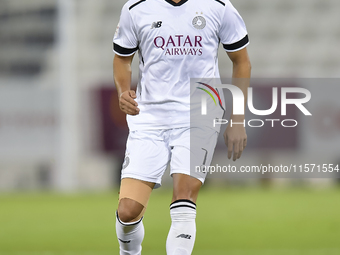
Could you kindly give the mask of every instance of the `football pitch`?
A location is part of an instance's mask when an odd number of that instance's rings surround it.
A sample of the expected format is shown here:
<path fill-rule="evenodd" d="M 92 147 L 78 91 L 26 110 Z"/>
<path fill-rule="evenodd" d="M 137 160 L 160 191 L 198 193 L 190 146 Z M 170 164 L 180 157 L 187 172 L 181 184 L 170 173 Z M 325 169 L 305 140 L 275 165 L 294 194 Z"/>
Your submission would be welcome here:
<path fill-rule="evenodd" d="M 197 209 L 197 237 L 193 255 L 226 255 L 333 255 L 340 254 L 340 189 L 330 188 L 319 190 L 307 188 L 281 189 L 239 188 L 230 189 L 205 187 L 199 197 Z M 118 254 L 118 243 L 115 236 L 115 212 L 118 196 L 116 192 L 101 194 L 88 194 L 66 195 L 44 193 L 40 194 L 22 194 L 0 195 L 0 255 L 101 255 Z M 165 241 L 170 224 L 169 207 L 171 196 L 171 191 L 167 189 L 160 189 L 153 193 L 144 221 L 146 235 L 143 244 L 143 255 L 165 255 Z"/>

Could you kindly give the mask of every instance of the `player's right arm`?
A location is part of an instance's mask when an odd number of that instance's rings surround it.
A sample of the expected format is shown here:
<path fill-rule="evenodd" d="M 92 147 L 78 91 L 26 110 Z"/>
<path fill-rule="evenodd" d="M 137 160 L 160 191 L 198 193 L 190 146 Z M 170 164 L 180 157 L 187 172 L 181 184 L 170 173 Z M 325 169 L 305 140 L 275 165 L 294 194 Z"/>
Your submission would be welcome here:
<path fill-rule="evenodd" d="M 137 102 L 135 101 L 136 97 L 135 91 L 131 90 L 131 64 L 135 53 L 138 49 L 139 44 L 135 27 L 130 11 L 129 4 L 125 4 L 122 10 L 120 19 L 113 41 L 113 50 L 115 53 L 114 62 L 113 60 L 114 79 L 116 87 L 118 92 L 120 109 L 125 113 L 131 115 L 139 115 L 139 110 Z"/>
<path fill-rule="evenodd" d="M 123 56 L 115 55 L 114 58 L 113 65 L 114 79 L 116 87 L 118 92 L 119 102 L 119 106 L 122 111 L 127 114 L 132 115 L 138 115 L 139 113 L 138 103 L 133 99 L 136 99 L 136 95 L 134 90 L 131 90 L 131 65 L 134 55 L 129 56 Z"/>

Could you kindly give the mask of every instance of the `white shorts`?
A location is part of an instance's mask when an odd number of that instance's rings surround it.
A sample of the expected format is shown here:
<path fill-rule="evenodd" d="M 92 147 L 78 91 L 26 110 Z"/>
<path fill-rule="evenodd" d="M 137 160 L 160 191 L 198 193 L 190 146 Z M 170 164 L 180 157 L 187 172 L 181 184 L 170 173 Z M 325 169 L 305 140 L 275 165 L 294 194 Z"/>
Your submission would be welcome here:
<path fill-rule="evenodd" d="M 179 173 L 189 175 L 199 179 L 203 184 L 207 173 L 197 171 L 197 167 L 204 165 L 209 166 L 211 162 L 217 141 L 218 135 L 217 131 L 209 128 L 193 127 L 180 128 L 163 130 L 151 130 L 131 131 L 128 138 L 124 164 L 123 165 L 121 178 L 131 178 L 145 181 L 155 183 L 155 188 L 161 187 L 162 176 L 170 162 L 170 174 Z"/>

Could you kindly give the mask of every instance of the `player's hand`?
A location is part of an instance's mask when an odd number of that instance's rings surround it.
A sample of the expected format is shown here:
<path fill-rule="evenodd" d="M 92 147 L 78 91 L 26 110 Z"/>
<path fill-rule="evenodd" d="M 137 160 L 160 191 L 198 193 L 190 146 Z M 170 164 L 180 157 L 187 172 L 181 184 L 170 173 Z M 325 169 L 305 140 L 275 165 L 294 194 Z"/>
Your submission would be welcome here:
<path fill-rule="evenodd" d="M 230 123 L 224 133 L 225 144 L 227 145 L 228 149 L 228 159 L 231 159 L 232 155 L 233 157 L 234 162 L 235 161 L 241 157 L 243 151 L 247 144 L 247 137 L 246 133 L 245 128 L 243 125 L 239 125 L 239 124 L 231 126 L 230 127 Z"/>
<path fill-rule="evenodd" d="M 119 97 L 119 106 L 122 111 L 127 114 L 132 115 L 138 115 L 140 111 L 139 107 L 138 109 L 138 104 L 134 99 L 138 98 L 137 97 L 135 91 L 131 90 L 130 90 L 123 92 Z"/>

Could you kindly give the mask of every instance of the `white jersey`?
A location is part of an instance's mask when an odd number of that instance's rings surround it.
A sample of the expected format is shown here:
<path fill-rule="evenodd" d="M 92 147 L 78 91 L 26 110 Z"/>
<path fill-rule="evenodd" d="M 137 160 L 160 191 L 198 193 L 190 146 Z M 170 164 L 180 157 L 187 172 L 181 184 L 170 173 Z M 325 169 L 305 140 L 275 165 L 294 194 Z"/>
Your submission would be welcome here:
<path fill-rule="evenodd" d="M 233 52 L 245 48 L 249 42 L 245 24 L 238 12 L 228 0 L 183 0 L 178 3 L 168 0 L 130 0 L 124 6 L 122 10 L 119 24 L 113 40 L 113 47 L 116 54 L 122 56 L 129 56 L 138 51 L 140 62 L 140 74 L 137 89 L 137 100 L 140 110 L 139 115 L 135 116 L 128 115 L 127 119 L 130 130 L 166 129 L 190 126 L 190 78 L 219 78 L 218 62 L 217 58 L 220 41 L 226 51 Z"/>

